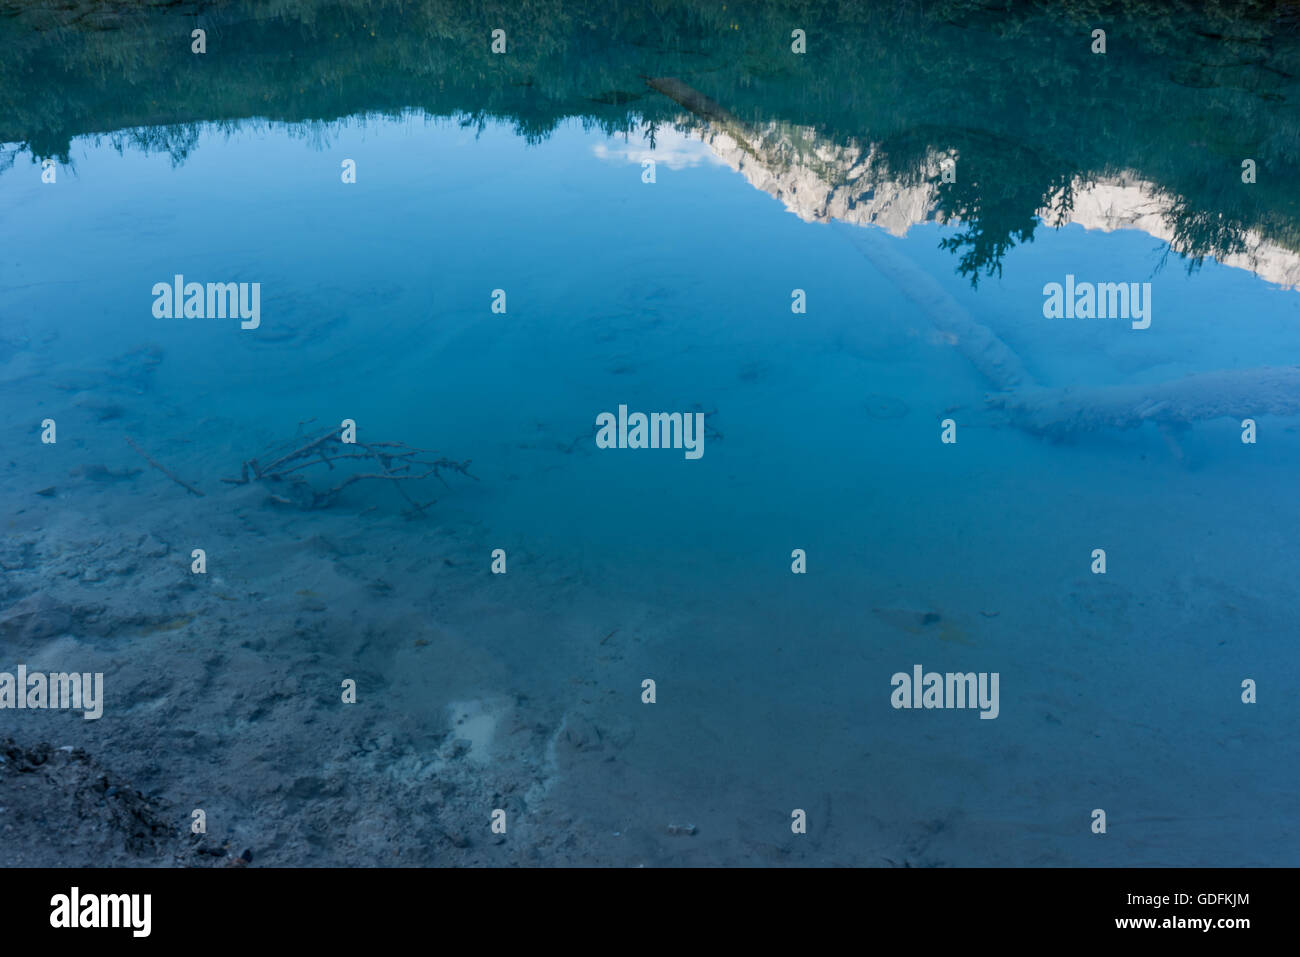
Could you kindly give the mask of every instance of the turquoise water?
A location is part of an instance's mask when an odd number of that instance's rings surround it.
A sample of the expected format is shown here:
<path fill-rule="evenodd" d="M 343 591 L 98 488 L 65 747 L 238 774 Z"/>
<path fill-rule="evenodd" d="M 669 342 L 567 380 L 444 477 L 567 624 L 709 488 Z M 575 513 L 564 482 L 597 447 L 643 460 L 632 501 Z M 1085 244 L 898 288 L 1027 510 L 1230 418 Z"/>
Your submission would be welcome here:
<path fill-rule="evenodd" d="M 183 160 L 75 136 L 51 185 L 26 153 L 0 175 L 0 391 L 6 409 L 4 651 L 0 666 L 106 672 L 105 718 L 0 710 L 2 735 L 83 747 L 169 809 L 182 836 L 195 806 L 269 863 L 380 863 L 398 834 L 406 864 L 1278 865 L 1295 863 L 1297 661 L 1292 649 L 1297 422 L 1287 394 L 1170 407 L 1164 387 L 1194 373 L 1293 366 L 1300 347 L 1297 253 L 1266 235 L 1252 265 L 1224 250 L 1190 271 L 1152 219 L 1128 228 L 1041 223 L 974 284 L 942 242 L 965 229 L 922 204 L 899 228 L 810 213 L 784 160 L 750 152 L 737 170 L 724 142 L 683 122 L 648 139 L 565 118 L 543 138 L 521 137 L 514 122 L 408 112 L 309 126 L 260 121 L 201 125 Z M 470 473 L 408 483 L 412 503 L 386 480 L 357 481 L 322 509 L 284 503 L 285 483 L 222 481 L 351 418 L 364 442 L 399 441 L 471 464 Z M 1094 405 L 1133 385 L 1149 389 L 1128 404 L 1167 402 L 1142 427 L 1035 430 L 985 397 L 1071 396 Z M 1070 274 L 1082 281 L 1151 283 L 1152 324 L 1043 318 L 1043 287 Z M 152 287 L 179 274 L 193 281 L 261 283 L 260 327 L 243 331 L 235 319 L 155 318 Z M 704 454 L 597 447 L 595 417 L 623 405 L 633 412 L 705 412 Z M 891 676 L 913 669 L 999 674 L 999 712 L 891 708 Z M 968 346 L 982 329 L 1020 360 L 1026 382 L 993 381 Z M 881 173 L 865 206 L 892 188 L 905 206 L 910 186 Z M 1136 172 L 1144 210 L 1173 194 Z M 301 473 L 319 491 L 334 483 L 324 462 Z M 512 820 L 502 843 L 487 828 L 496 807 Z M 190 574 L 191 548 L 207 550 L 207 574 Z M 358 704 L 340 702 L 340 681 L 358 680 Z M 44 418 L 57 420 L 57 444 L 40 443 Z M 1243 444 L 1241 419 L 1254 416 L 1258 442 Z M 1242 703 L 1243 680 L 1259 682 L 1258 703 Z M 792 574 L 792 550 L 806 551 L 807 574 Z M 644 156 L 658 158 L 654 183 L 642 181 Z M 343 160 L 356 160 L 357 182 L 340 182 Z M 1092 832 L 1094 808 L 1107 811 L 1107 833 Z M 807 812 L 807 834 L 791 832 L 794 810 Z M 154 462 L 204 492 L 191 495 Z"/>

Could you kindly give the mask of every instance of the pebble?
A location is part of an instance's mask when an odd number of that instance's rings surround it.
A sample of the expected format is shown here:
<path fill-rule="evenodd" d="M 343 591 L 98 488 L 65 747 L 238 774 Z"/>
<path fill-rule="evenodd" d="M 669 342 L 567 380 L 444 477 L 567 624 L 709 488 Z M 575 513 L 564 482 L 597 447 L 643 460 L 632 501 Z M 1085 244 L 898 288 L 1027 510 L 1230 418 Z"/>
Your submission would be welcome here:
<path fill-rule="evenodd" d="M 468 837 L 458 830 L 444 828 L 442 832 L 444 836 L 454 847 L 461 848 L 465 848 L 470 846 L 470 841 Z"/>

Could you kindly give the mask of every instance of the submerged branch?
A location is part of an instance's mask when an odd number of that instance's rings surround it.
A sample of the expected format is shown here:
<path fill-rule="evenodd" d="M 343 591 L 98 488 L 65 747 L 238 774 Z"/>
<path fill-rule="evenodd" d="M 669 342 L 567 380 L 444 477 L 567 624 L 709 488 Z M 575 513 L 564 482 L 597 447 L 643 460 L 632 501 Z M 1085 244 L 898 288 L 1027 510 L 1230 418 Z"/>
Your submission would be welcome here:
<path fill-rule="evenodd" d="M 199 497 L 204 497 L 204 493 L 189 483 L 180 478 L 174 473 L 153 459 L 138 446 L 130 436 L 125 436 L 126 441 L 130 447 L 140 455 L 149 465 L 158 470 L 191 493 Z"/>
<path fill-rule="evenodd" d="M 432 502 L 421 505 L 410 496 L 403 485 L 405 481 L 435 478 L 447 485 L 443 472 L 456 472 L 478 481 L 469 471 L 470 461 L 458 461 L 443 457 L 431 458 L 436 452 L 392 441 L 344 443 L 338 429 L 332 429 L 261 465 L 256 457 L 243 462 L 239 479 L 222 479 L 229 484 L 243 485 L 255 480 L 274 484 L 289 483 L 289 495 L 272 493 L 270 500 L 311 510 L 330 507 L 345 489 L 362 480 L 388 480 L 415 511 L 423 514 Z M 379 469 L 353 472 L 327 489 L 313 488 L 300 473 L 322 466 L 333 473 L 345 463 L 368 463 Z"/>

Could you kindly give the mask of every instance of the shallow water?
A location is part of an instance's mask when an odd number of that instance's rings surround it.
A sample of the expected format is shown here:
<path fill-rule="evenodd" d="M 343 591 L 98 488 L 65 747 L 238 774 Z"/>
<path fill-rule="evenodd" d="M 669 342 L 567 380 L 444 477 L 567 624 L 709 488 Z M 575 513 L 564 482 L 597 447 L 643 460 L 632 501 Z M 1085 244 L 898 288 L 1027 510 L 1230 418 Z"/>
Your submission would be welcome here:
<path fill-rule="evenodd" d="M 1048 865 L 1281 865 L 1295 862 L 1297 657 L 1292 653 L 1297 395 L 1256 392 L 1171 401 L 1166 387 L 1191 374 L 1294 365 L 1300 334 L 1294 199 L 1278 188 L 1297 129 L 1294 85 L 1257 66 L 1188 93 L 1186 57 L 1152 88 L 1150 58 L 1118 54 L 1091 80 L 1086 28 L 1034 19 L 1028 28 L 1084 50 L 1048 64 L 1071 83 L 999 96 L 958 127 L 926 113 L 983 36 L 982 77 L 1021 42 L 967 12 L 936 33 L 926 67 L 894 65 L 913 87 L 884 108 L 867 67 L 826 100 L 760 14 L 743 51 L 705 33 L 699 57 L 639 42 L 631 13 L 617 20 L 595 76 L 538 57 L 523 88 L 507 76 L 433 84 L 455 49 L 429 40 L 427 63 L 411 56 L 410 36 L 362 38 L 363 8 L 332 9 L 365 78 L 348 87 L 329 22 L 295 3 L 266 21 L 213 13 L 211 100 L 197 116 L 190 86 L 160 87 L 148 137 L 185 141 L 169 154 L 109 134 L 141 125 L 133 85 L 192 68 L 188 49 L 154 66 L 126 40 L 14 17 L 1 34 L 29 59 L 134 63 L 120 82 L 87 75 L 55 92 L 99 90 L 99 106 L 64 130 L 13 107 L 0 129 L 13 163 L 0 174 L 0 390 L 6 411 L 1 669 L 104 672 L 105 717 L 0 709 L 0 736 L 78 747 L 148 796 L 176 833 L 138 848 L 45 849 L 135 864 L 188 857 L 191 808 L 208 811 L 215 845 L 252 848 L 265 863 Z M 296 508 L 287 483 L 223 481 L 348 419 L 362 442 L 400 441 L 472 465 L 441 482 L 358 481 L 321 508 Z M 996 719 L 968 709 L 892 708 L 891 678 L 916 666 L 1000 676 Z M 1150 328 L 1115 319 L 1045 319 L 1045 284 L 1149 282 Z M 705 412 L 704 450 L 599 448 L 597 415 L 631 412 Z M 260 322 L 154 316 L 155 284 L 186 281 L 260 283 Z M 1184 106 L 1145 144 L 1095 137 L 1131 83 Z M 337 53 L 292 75 L 259 65 L 243 88 L 234 49 L 260 35 L 266 45 Z M 1065 397 L 1094 411 L 1128 387 L 1148 422 L 1030 420 Z M 1191 138 L 1206 117 L 1244 102 L 1237 130 L 1268 174 L 1242 184 L 1239 143 Z M 1033 234 L 1010 236 L 992 268 L 963 266 L 961 237 L 994 234 L 1020 216 Z M 1081 113 L 1076 132 L 1019 139 L 1022 121 L 1068 104 Z M 635 81 L 670 74 L 726 112 L 698 110 Z M 1059 225 L 1045 210 L 1057 177 L 1075 183 L 1073 208 Z M 1294 62 L 1295 34 L 1274 24 L 1266 67 Z M 1176 22 L 1126 35 L 1152 51 L 1193 26 Z M 299 473 L 319 493 L 349 472 L 320 461 Z M 1019 364 L 1018 378 L 985 362 L 988 338 Z M 887 62 L 896 46 L 861 35 L 851 48 Z M 166 14 L 150 15 L 138 44 L 166 34 Z M 507 810 L 507 834 L 488 829 L 495 808 Z M 206 574 L 191 574 L 193 548 L 206 550 Z M 930 34 L 900 19 L 904 40 Z M 950 150 L 958 182 L 941 179 Z"/>

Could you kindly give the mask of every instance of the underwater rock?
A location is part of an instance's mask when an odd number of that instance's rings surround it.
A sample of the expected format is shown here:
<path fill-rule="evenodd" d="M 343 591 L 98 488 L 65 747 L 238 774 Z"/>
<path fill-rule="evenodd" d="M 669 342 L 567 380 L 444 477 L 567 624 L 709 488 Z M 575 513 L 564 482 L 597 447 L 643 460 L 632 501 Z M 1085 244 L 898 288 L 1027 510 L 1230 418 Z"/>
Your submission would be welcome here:
<path fill-rule="evenodd" d="M 570 711 L 565 717 L 557 742 L 576 752 L 582 752 L 599 750 L 603 747 L 599 730 L 588 718 Z"/>
<path fill-rule="evenodd" d="M 120 404 L 113 402 L 105 402 L 96 400 L 84 399 L 76 403 L 77 407 L 94 413 L 96 422 L 100 423 L 124 418 L 127 410 Z"/>
<path fill-rule="evenodd" d="M 443 827 L 441 832 L 444 838 L 455 847 L 461 849 L 471 847 L 471 841 L 467 835 L 459 829 L 454 827 Z"/>
<path fill-rule="evenodd" d="M 157 558 L 165 556 L 170 550 L 170 546 L 166 543 L 160 541 L 151 534 L 145 533 L 138 540 L 134 547 L 136 553 L 145 557 Z"/>
<path fill-rule="evenodd" d="M 0 841 L 0 866 L 53 866 L 64 861 L 70 847 L 90 848 L 101 860 L 114 853 L 124 853 L 132 859 L 158 860 L 180 852 L 184 842 L 173 823 L 176 811 L 160 800 L 146 796 L 77 747 L 55 747 L 44 741 L 27 747 L 8 737 L 0 741 L 0 793 L 5 793 L 5 815 L 13 834 L 44 833 L 49 821 L 63 821 L 63 827 L 39 841 Z"/>
<path fill-rule="evenodd" d="M 116 472 L 101 464 L 91 464 L 73 467 L 69 472 L 70 477 L 81 478 L 91 481 L 104 483 L 120 481 L 130 479 L 140 474 L 144 470 L 138 469 L 124 469 Z"/>
<path fill-rule="evenodd" d="M 36 593 L 26 597 L 0 613 L 0 637 L 29 641 L 54 637 L 72 630 L 74 621 L 74 612 L 44 593 Z"/>
<path fill-rule="evenodd" d="M 923 628 L 939 623 L 943 618 L 939 613 L 932 611 L 921 611 L 910 609 L 888 608 L 873 608 L 872 612 L 884 622 L 912 634 L 919 634 Z"/>
<path fill-rule="evenodd" d="M 891 420 L 900 419 L 909 414 L 910 408 L 905 402 L 893 397 L 874 393 L 866 398 L 866 411 L 872 418 L 880 420 Z"/>
<path fill-rule="evenodd" d="M 933 638 L 946 643 L 972 647 L 976 646 L 965 630 L 951 618 L 933 610 L 920 610 L 901 608 L 873 608 L 873 612 L 884 622 L 911 635 Z"/>

